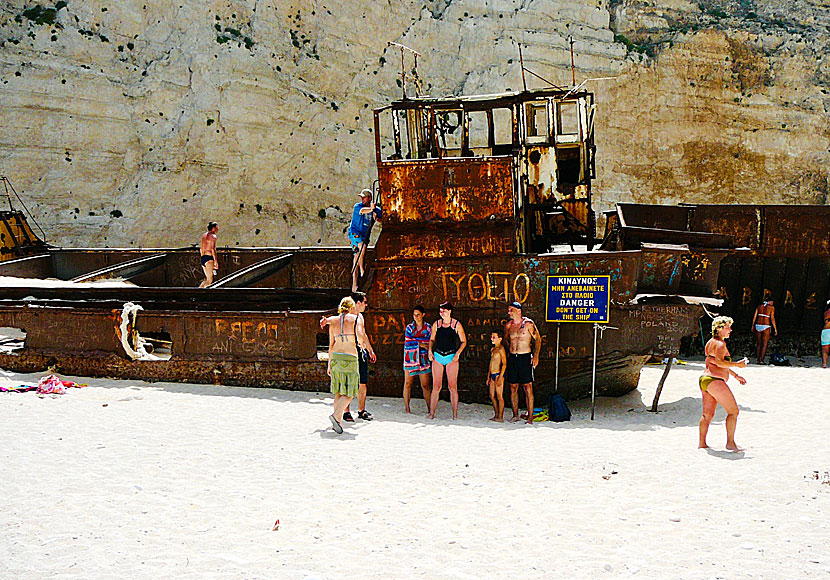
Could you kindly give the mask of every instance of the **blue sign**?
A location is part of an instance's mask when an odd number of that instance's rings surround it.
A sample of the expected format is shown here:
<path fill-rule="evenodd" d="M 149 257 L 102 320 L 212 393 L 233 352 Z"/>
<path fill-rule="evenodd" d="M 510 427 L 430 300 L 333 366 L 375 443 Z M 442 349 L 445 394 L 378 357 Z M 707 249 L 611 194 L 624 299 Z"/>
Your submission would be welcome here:
<path fill-rule="evenodd" d="M 610 286 L 610 274 L 599 276 L 547 276 L 546 317 L 546 322 L 581 322 L 588 323 L 609 322 Z"/>

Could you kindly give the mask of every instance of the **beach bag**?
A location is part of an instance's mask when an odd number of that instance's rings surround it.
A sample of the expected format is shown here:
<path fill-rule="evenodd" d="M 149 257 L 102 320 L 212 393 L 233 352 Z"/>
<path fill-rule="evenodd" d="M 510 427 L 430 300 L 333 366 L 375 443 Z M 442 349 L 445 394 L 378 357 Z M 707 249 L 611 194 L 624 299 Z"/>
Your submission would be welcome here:
<path fill-rule="evenodd" d="M 781 353 L 771 353 L 769 357 L 770 363 L 775 366 L 791 366 L 789 359 Z"/>
<path fill-rule="evenodd" d="M 550 421 L 559 422 L 570 421 L 571 417 L 571 413 L 562 395 L 558 394 L 550 394 L 548 398 L 548 417 Z"/>

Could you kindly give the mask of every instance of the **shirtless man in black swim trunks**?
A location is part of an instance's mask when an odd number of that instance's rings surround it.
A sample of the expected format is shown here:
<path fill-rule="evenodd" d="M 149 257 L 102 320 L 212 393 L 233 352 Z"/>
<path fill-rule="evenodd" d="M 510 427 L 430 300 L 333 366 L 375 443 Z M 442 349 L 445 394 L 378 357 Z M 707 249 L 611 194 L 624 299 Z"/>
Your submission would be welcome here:
<path fill-rule="evenodd" d="M 201 265 L 205 275 L 205 279 L 199 285 L 200 289 L 207 286 L 213 282 L 214 273 L 219 270 L 218 260 L 216 254 L 216 243 L 218 230 L 218 226 L 216 222 L 209 222 L 207 226 L 207 231 L 201 236 L 200 245 Z"/>
<path fill-rule="evenodd" d="M 530 319 L 522 315 L 522 304 L 518 302 L 512 302 L 508 307 L 508 320 L 504 327 L 509 353 L 506 372 L 504 376 L 505 382 L 510 385 L 511 404 L 513 412 L 512 422 L 520 420 L 518 408 L 518 388 L 520 383 L 525 393 L 528 411 L 527 423 L 532 425 L 533 419 L 534 398 L 533 391 L 534 370 L 538 364 L 541 347 L 541 336 L 534 322 Z M 534 344 L 534 351 L 531 356 L 531 339 Z"/>

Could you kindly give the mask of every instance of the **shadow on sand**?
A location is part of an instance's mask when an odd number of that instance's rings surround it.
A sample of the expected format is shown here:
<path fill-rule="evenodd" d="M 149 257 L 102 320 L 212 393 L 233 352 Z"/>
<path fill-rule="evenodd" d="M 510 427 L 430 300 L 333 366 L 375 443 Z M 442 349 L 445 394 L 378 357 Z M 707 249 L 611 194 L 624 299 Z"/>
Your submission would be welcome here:
<path fill-rule="evenodd" d="M 719 458 L 727 460 L 739 460 L 747 458 L 744 450 L 736 452 L 730 451 L 725 449 L 723 450 L 717 450 L 710 448 L 704 449 L 708 455 Z"/>
<path fill-rule="evenodd" d="M 642 431 L 663 428 L 696 426 L 700 417 L 701 405 L 699 397 L 687 397 L 660 405 L 657 413 L 650 412 L 650 402 L 645 402 L 639 389 L 620 397 L 600 397 L 596 399 L 595 420 L 590 420 L 590 398 L 567 402 L 573 415 L 570 422 L 555 423 L 547 421 L 533 424 L 536 429 L 603 429 L 623 431 Z M 86 382 L 89 386 L 122 391 L 127 396 L 141 390 L 152 389 L 187 395 L 246 398 L 283 403 L 313 404 L 325 407 L 328 415 L 332 404 L 331 393 L 259 388 L 162 382 L 152 383 L 134 380 L 74 377 L 66 376 L 65 379 Z M 452 420 L 449 402 L 441 398 L 436 419 L 432 420 L 425 417 L 424 400 L 413 396 L 412 403 L 413 414 L 405 414 L 401 399 L 368 397 L 367 409 L 373 413 L 376 420 L 391 421 L 418 426 L 433 424 L 447 427 L 454 425 L 498 429 L 525 429 L 529 427 L 522 421 L 513 423 L 508 390 L 506 394 L 505 423 L 491 422 L 492 409 L 490 405 L 461 403 L 459 410 L 459 421 Z M 27 375 L 15 374 L 15 381 L 36 384 L 42 373 Z M 724 422 L 725 414 L 719 406 L 712 425 Z M 739 405 L 740 410 L 745 413 L 766 412 Z M 338 437 L 329 430 L 318 430 L 322 437 Z M 354 428 L 368 423 L 358 419 L 350 427 Z M 357 402 L 353 400 L 351 410 L 356 415 Z M 545 405 L 546 401 L 536 401 L 537 408 Z M 524 397 L 520 395 L 520 407 L 524 407 Z"/>

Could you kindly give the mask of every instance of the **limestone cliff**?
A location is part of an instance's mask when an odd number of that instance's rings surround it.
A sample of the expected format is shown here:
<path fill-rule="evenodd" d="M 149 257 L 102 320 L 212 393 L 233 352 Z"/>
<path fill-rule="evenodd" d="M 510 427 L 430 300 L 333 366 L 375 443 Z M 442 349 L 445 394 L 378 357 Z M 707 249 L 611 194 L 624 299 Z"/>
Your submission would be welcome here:
<path fill-rule="evenodd" d="M 828 203 L 830 36 L 830 0 L 698 0 L 444 0 L 216 1 L 126 0 L 117 3 L 94 0 L 10 0 L 0 10 L 0 172 L 10 177 L 53 243 L 68 245 L 148 246 L 192 244 L 210 218 L 219 221 L 221 245 L 292 245 L 339 244 L 358 190 L 375 180 L 372 109 L 398 97 L 399 55 L 386 42 L 399 41 L 422 52 L 418 73 L 432 96 L 519 89 L 521 81 L 515 41 L 523 42 L 527 68 L 560 85 L 571 84 L 567 36 L 574 36 L 577 79 L 611 77 L 589 83 L 598 96 L 598 178 L 594 186 L 599 211 L 618 201 Z"/>

